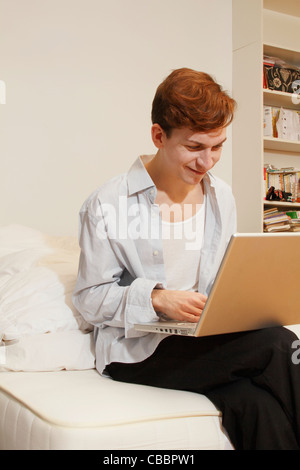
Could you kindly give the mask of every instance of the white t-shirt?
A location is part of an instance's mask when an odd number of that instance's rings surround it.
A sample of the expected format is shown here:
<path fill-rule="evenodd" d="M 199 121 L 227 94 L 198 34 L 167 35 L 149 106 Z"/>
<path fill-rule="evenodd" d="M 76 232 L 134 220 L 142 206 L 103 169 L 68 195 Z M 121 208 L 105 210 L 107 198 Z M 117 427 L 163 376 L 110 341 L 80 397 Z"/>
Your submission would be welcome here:
<path fill-rule="evenodd" d="M 203 241 L 205 220 L 205 198 L 201 207 L 194 216 L 188 218 L 182 221 L 173 223 L 162 220 L 162 228 L 163 254 L 167 284 L 167 289 L 197 291 L 198 284 L 202 242 Z"/>

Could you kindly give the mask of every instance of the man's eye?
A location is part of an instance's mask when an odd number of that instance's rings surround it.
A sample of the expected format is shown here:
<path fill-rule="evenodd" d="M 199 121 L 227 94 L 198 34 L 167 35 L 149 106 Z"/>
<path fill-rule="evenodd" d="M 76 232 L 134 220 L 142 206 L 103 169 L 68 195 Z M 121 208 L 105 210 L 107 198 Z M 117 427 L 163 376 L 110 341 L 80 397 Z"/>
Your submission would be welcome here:
<path fill-rule="evenodd" d="M 213 150 L 217 151 L 218 150 L 222 149 L 223 145 L 219 145 L 214 147 L 213 146 Z"/>

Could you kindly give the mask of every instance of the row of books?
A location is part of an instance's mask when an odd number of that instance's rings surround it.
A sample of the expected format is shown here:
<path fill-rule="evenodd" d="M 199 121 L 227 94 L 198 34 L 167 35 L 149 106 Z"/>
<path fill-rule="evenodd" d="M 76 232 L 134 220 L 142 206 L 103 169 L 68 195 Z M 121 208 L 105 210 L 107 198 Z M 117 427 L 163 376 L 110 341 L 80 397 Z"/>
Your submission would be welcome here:
<path fill-rule="evenodd" d="M 276 208 L 272 208 L 264 211 L 264 232 L 276 232 L 283 231 L 296 232 L 300 232 L 300 211 L 281 211 Z"/>
<path fill-rule="evenodd" d="M 299 185 L 300 179 L 300 170 L 293 167 L 280 168 L 280 169 L 268 164 L 266 164 L 264 168 L 264 176 L 266 196 L 271 187 L 274 187 L 274 189 L 290 194 L 284 200 L 288 202 L 300 202 L 300 189 Z"/>
<path fill-rule="evenodd" d="M 300 112 L 297 110 L 264 105 L 263 124 L 264 136 L 288 140 L 293 141 L 300 141 Z"/>

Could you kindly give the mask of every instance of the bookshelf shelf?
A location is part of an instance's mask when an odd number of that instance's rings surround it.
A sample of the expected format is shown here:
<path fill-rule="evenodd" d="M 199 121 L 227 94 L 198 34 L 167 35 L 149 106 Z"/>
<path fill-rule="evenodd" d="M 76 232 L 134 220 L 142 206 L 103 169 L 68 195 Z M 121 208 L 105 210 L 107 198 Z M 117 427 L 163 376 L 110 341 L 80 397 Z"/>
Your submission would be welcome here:
<path fill-rule="evenodd" d="M 300 208 L 300 201 L 299 203 L 297 202 L 293 203 L 277 201 L 270 201 L 264 200 L 264 206 L 275 207 L 282 207 L 280 208 L 284 210 L 284 208 L 288 209 L 292 209 L 293 208 L 296 210 Z"/>
<path fill-rule="evenodd" d="M 269 137 L 264 137 L 264 147 L 265 149 L 282 151 L 285 152 L 293 152 L 299 154 L 299 158 L 300 156 L 300 141 L 293 141 L 275 138 Z M 300 160 L 299 163 L 300 165 Z"/>
<path fill-rule="evenodd" d="M 274 106 L 300 110 L 300 94 L 294 94 L 277 91 L 273 90 L 265 89 L 263 91 L 263 96 L 264 104 Z"/>
<path fill-rule="evenodd" d="M 290 64 L 295 66 L 299 66 L 300 58 L 300 52 L 297 50 L 293 48 L 287 47 L 282 47 L 281 45 L 277 44 L 272 44 L 266 41 L 264 43 L 264 53 L 268 56 L 275 57 L 280 59 Z"/>

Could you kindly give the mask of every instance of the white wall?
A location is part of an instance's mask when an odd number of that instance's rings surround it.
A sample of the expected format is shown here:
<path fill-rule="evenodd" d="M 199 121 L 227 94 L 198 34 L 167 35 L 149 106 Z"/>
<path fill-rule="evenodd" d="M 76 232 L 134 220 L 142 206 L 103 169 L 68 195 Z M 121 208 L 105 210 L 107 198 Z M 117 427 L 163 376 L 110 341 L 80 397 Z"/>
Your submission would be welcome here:
<path fill-rule="evenodd" d="M 150 138 L 150 115 L 152 99 L 157 86 L 172 69 L 185 66 L 211 73 L 230 93 L 232 84 L 232 39 L 231 0 L 0 0 L 0 79 L 6 83 L 6 105 L 0 105 L 0 144 L 1 160 L 0 175 L 1 225 L 16 223 L 33 227 L 52 234 L 77 235 L 78 211 L 83 201 L 92 191 L 108 178 L 127 169 L 138 155 L 155 151 Z M 231 152 L 231 137 L 214 172 L 231 184 L 232 167 Z"/>

